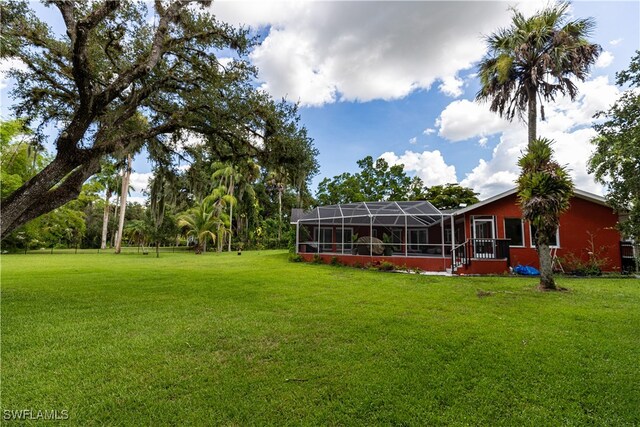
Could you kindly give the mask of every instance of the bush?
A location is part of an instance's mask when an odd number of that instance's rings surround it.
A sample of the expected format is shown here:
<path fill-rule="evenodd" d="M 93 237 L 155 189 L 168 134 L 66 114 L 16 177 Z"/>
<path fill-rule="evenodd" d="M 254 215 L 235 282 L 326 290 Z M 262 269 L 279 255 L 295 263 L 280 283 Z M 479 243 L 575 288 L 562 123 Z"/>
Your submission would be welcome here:
<path fill-rule="evenodd" d="M 335 256 L 333 256 L 330 261 L 330 263 L 332 266 L 336 266 L 341 265 L 339 258 Z"/>
<path fill-rule="evenodd" d="M 590 257 L 587 262 L 573 253 L 570 253 L 560 259 L 566 273 L 578 276 L 600 276 L 602 273 L 602 267 L 609 261 L 605 258 L 600 258 L 590 253 Z"/>
<path fill-rule="evenodd" d="M 312 259 L 312 263 L 317 264 L 322 264 L 323 262 L 323 261 L 322 257 L 318 254 L 314 254 L 313 258 Z"/>
<path fill-rule="evenodd" d="M 378 269 L 381 271 L 390 271 L 394 270 L 394 264 L 390 263 L 392 262 L 383 261 L 378 265 Z"/>
<path fill-rule="evenodd" d="M 302 256 L 299 254 L 289 254 L 289 261 L 292 262 L 301 262 L 304 260 Z"/>

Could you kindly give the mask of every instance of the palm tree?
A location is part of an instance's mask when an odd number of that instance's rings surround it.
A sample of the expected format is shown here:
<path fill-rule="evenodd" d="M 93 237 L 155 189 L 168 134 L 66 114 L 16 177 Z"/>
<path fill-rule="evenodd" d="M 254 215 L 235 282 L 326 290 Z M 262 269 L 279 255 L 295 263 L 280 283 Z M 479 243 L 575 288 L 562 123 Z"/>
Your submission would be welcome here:
<path fill-rule="evenodd" d="M 115 169 L 113 164 L 104 162 L 100 172 L 97 176 L 97 181 L 105 191 L 105 202 L 103 214 L 102 234 L 101 239 L 101 245 L 100 249 L 106 249 L 110 208 L 110 198 L 116 190 L 117 184 L 117 180 L 115 176 Z"/>
<path fill-rule="evenodd" d="M 210 238 L 214 244 L 216 240 L 216 233 L 220 224 L 220 219 L 216 214 L 216 208 L 213 199 L 209 196 L 200 203 L 183 214 L 179 217 L 178 226 L 184 228 L 187 236 L 193 236 L 198 242 L 194 253 L 199 254 L 206 251 L 206 247 L 207 239 Z"/>
<path fill-rule="evenodd" d="M 568 20 L 569 3 L 562 2 L 537 12 L 529 19 L 514 9 L 511 26 L 497 31 L 486 38 L 489 51 L 479 65 L 481 88 L 475 99 L 479 101 L 491 101 L 490 110 L 511 121 L 516 115 L 522 119 L 526 116 L 528 128 L 528 144 L 527 151 L 520 160 L 521 174 L 517 181 L 519 200 L 524 216 L 537 228 L 536 245 L 540 259 L 541 274 L 540 289 L 555 289 L 552 273 L 549 245 L 550 238 L 558 226 L 560 213 L 567 208 L 572 193 L 573 185 L 566 171 L 551 159 L 552 151 L 548 140 L 537 140 L 537 107 L 538 97 L 542 101 L 553 101 L 559 92 L 574 101 L 578 89 L 572 79 L 584 81 L 590 68 L 601 52 L 601 46 L 589 42 L 587 38 L 596 25 L 592 18 Z M 541 104 L 541 116 L 544 121 L 544 110 Z"/>
<path fill-rule="evenodd" d="M 269 172 L 267 179 L 269 184 L 276 187 L 278 194 L 278 207 L 279 211 L 278 228 L 278 243 L 281 239 L 282 229 L 282 198 L 283 194 L 286 189 L 287 179 L 287 171 L 282 167 L 276 167 L 273 171 Z"/>
<path fill-rule="evenodd" d="M 127 196 L 128 194 L 130 177 L 132 172 L 132 158 L 129 153 L 127 156 L 127 162 L 123 170 L 122 183 L 122 187 L 120 197 L 120 210 L 119 215 L 118 228 L 116 236 L 115 247 L 115 253 L 118 254 L 121 252 L 122 235 L 123 235 L 125 215 L 126 210 Z"/>
<path fill-rule="evenodd" d="M 489 51 L 479 64 L 479 74 L 482 86 L 475 98 L 479 101 L 491 101 L 490 110 L 511 121 L 516 115 L 521 119 L 527 111 L 528 137 L 529 144 L 536 138 L 537 104 L 538 97 L 543 101 L 553 101 L 558 93 L 569 96 L 573 101 L 577 94 L 577 88 L 572 78 L 584 81 L 587 76 L 590 66 L 594 64 L 602 49 L 599 45 L 590 43 L 587 39 L 596 25 L 592 18 L 568 20 L 569 3 L 563 2 L 537 12 L 529 19 L 514 9 L 511 26 L 497 31 L 486 38 Z M 544 121 L 544 110 L 541 106 L 541 116 Z"/>
<path fill-rule="evenodd" d="M 134 241 L 138 247 L 138 253 L 141 246 L 144 252 L 145 243 L 149 235 L 149 231 L 146 223 L 142 220 L 133 220 L 129 221 L 124 230 L 124 235 L 129 239 Z"/>
<path fill-rule="evenodd" d="M 212 175 L 212 180 L 219 180 L 219 186 L 226 189 L 227 194 L 233 198 L 237 186 L 238 196 L 236 202 L 242 199 L 245 193 L 251 196 L 255 195 L 252 185 L 259 173 L 259 167 L 256 163 L 249 159 L 242 167 L 238 167 L 232 164 L 218 162 L 214 164 L 214 171 Z M 232 230 L 233 218 L 233 208 L 236 203 L 227 203 L 229 206 L 229 228 L 228 251 L 231 251 Z"/>
<path fill-rule="evenodd" d="M 528 151 L 519 159 L 518 164 L 523 170 L 517 181 L 518 189 L 518 200 L 522 210 L 524 218 L 528 220 L 536 230 L 536 235 L 531 237 L 535 240 L 539 255 L 541 275 L 539 289 L 544 290 L 557 290 L 553 277 L 552 264 L 549 247 L 550 242 L 558 227 L 560 214 L 568 209 L 573 192 L 573 184 L 566 169 L 553 160 L 552 141 L 544 138 L 533 140 L 529 145 Z"/>
<path fill-rule="evenodd" d="M 231 217 L 226 215 L 225 209 L 228 205 L 230 208 L 237 203 L 237 199 L 232 195 L 227 193 L 227 189 L 221 186 L 213 190 L 213 192 L 207 198 L 213 206 L 214 212 L 218 220 L 218 226 L 217 230 L 218 238 L 218 251 L 221 252 L 225 237 L 228 236 L 231 240 Z"/>

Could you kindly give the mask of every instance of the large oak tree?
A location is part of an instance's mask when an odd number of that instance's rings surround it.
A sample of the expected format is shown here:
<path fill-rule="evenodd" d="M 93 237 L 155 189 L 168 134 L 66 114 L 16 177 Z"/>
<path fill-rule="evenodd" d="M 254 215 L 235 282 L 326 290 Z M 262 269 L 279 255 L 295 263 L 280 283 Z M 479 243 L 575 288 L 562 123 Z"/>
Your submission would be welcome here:
<path fill-rule="evenodd" d="M 42 133 L 54 125 L 61 129 L 55 140 L 55 157 L 43 170 L 2 201 L 1 238 L 24 223 L 77 197 L 84 182 L 99 171 L 101 159 L 108 155 L 122 158 L 137 151 L 145 142 L 156 141 L 167 151 L 176 150 L 179 142 L 189 135 L 203 136 L 207 150 L 222 158 L 262 157 L 267 161 L 276 161 L 269 140 L 288 130 L 277 111 L 279 106 L 265 94 L 254 89 L 255 70 L 241 59 L 251 43 L 244 31 L 235 29 L 216 20 L 210 12 L 210 1 L 176 0 L 170 2 L 157 0 L 152 4 L 128 1 L 97 1 L 93 2 L 51 1 L 45 4 L 58 10 L 66 27 L 66 34 L 58 35 L 32 11 L 26 1 L 3 1 L 0 23 L 3 29 L 0 57 L 20 59 L 26 66 L 26 71 L 13 70 L 10 75 L 17 80 L 12 92 L 16 116 L 24 119 Z M 230 62 L 220 60 L 221 54 L 237 59 Z"/>

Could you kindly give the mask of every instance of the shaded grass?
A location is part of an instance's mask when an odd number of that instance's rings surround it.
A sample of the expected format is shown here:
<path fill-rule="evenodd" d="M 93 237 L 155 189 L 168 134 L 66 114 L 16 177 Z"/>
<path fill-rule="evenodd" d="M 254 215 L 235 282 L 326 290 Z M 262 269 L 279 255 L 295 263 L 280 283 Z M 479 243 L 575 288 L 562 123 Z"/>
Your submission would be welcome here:
<path fill-rule="evenodd" d="M 72 425 L 201 424 L 246 425 L 319 424 L 342 425 L 400 424 L 413 425 L 640 425 L 640 285 L 637 280 L 558 280 L 571 291 L 560 293 L 537 293 L 535 279 L 421 276 L 363 271 L 341 267 L 288 263 L 284 252 L 263 252 L 218 255 L 163 254 L 161 258 L 110 254 L 2 256 L 2 409 L 68 409 Z"/>

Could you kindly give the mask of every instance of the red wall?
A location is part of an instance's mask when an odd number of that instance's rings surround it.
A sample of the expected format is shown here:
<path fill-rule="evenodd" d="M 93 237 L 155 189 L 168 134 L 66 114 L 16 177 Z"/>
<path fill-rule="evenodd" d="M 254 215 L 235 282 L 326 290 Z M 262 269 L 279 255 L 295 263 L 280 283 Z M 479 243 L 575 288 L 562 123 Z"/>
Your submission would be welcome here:
<path fill-rule="evenodd" d="M 611 208 L 578 197 L 574 197 L 571 201 L 571 205 L 568 211 L 561 216 L 559 234 L 560 246 L 557 251 L 558 257 L 567 256 L 570 252 L 585 261 L 589 260 L 589 253 L 592 249 L 588 232 L 592 232 L 595 252 L 599 258 L 607 258 L 608 262 L 603 267 L 603 271 L 620 271 L 621 264 L 619 243 L 620 239 L 620 234 L 615 228 L 618 218 Z M 471 217 L 483 215 L 496 216 L 496 238 L 505 238 L 504 227 L 504 218 L 521 218 L 522 214 L 517 204 L 516 195 L 512 194 L 468 212 L 465 215 L 465 230 L 467 238 L 471 238 Z M 529 224 L 525 221 L 524 228 L 525 248 L 511 248 L 511 266 L 519 264 L 530 265 L 539 268 L 537 251 L 531 247 L 531 240 Z"/>

